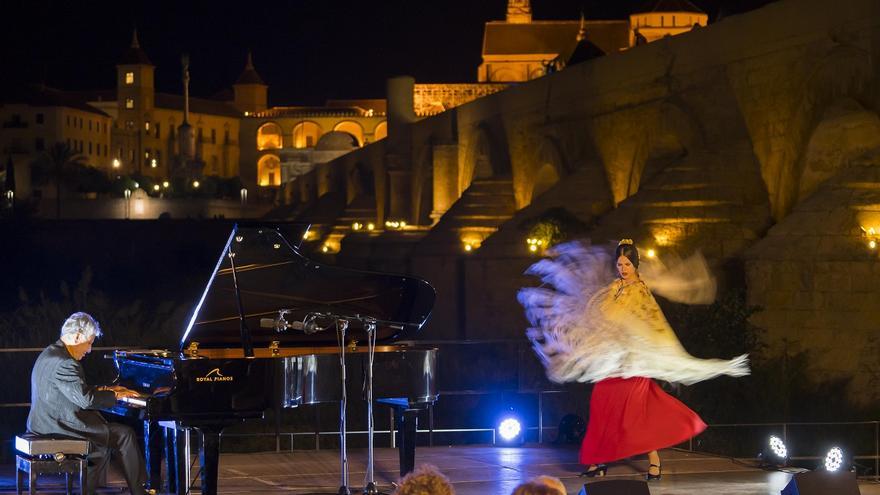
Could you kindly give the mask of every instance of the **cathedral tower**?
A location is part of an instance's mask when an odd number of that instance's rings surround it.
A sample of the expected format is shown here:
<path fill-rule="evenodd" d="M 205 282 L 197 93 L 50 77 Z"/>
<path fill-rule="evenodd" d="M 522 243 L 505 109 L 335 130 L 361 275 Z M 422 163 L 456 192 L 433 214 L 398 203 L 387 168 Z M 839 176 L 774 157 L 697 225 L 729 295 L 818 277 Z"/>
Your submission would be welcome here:
<path fill-rule="evenodd" d="M 236 82 L 233 86 L 234 90 L 234 106 L 247 115 L 262 111 L 267 108 L 267 86 L 263 81 L 256 71 L 253 65 L 251 52 L 248 52 L 246 66 Z"/>

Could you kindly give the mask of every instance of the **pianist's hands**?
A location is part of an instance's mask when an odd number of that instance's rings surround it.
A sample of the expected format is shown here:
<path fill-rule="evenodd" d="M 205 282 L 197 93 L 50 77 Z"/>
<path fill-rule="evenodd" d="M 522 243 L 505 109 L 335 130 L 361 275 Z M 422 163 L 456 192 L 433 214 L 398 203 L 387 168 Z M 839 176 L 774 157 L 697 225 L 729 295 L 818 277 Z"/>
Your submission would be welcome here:
<path fill-rule="evenodd" d="M 140 397 L 140 393 L 122 386 L 117 385 L 102 387 L 105 390 L 113 391 L 117 400 L 122 398 L 133 397 Z"/>

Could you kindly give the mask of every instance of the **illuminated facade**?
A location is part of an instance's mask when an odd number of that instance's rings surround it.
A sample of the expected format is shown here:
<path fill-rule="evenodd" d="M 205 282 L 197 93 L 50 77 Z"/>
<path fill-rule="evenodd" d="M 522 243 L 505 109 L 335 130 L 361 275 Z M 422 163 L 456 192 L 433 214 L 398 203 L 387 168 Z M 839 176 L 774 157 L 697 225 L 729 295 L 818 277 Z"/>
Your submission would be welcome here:
<path fill-rule="evenodd" d="M 0 105 L 0 149 L 4 155 L 13 157 L 14 162 L 29 161 L 58 142 L 66 143 L 73 150 L 82 155 L 84 164 L 104 169 L 112 164 L 111 132 L 113 123 L 112 117 L 99 109 L 81 102 L 76 95 L 44 87 L 34 87 L 27 88 L 18 95 L 7 95 L 6 102 Z"/>
<path fill-rule="evenodd" d="M 242 179 L 247 184 L 263 187 L 277 187 L 312 169 L 315 164 L 326 162 L 348 151 L 385 138 L 387 134 L 385 100 L 332 100 L 322 107 L 274 107 L 250 113 L 242 119 L 242 165 L 253 169 L 243 171 Z M 333 145 L 330 150 L 320 144 L 326 136 L 335 136 L 340 134 L 346 135 L 345 146 Z M 245 180 L 250 177 L 255 177 L 255 184 Z"/>
<path fill-rule="evenodd" d="M 587 40 L 605 54 L 617 53 L 640 43 L 649 42 L 691 30 L 695 25 L 706 26 L 709 17 L 687 0 L 656 0 L 642 12 L 632 14 L 629 20 L 532 20 L 530 0 L 509 0 L 506 19 L 502 21 L 490 21 L 485 24 L 482 52 L 482 61 L 477 72 L 478 82 L 504 83 L 528 81 L 562 68 L 567 64 L 582 40 Z"/>
<path fill-rule="evenodd" d="M 648 10 L 630 15 L 630 31 L 631 35 L 630 44 L 634 45 L 641 42 L 652 42 L 667 36 L 674 36 L 692 30 L 695 26 L 704 27 L 708 22 L 708 15 L 687 0 L 657 0 Z"/>
<path fill-rule="evenodd" d="M 336 138 L 331 149 L 318 149 L 319 141 L 329 133 L 347 133 L 358 148 L 384 138 L 388 132 L 385 100 L 338 100 L 319 107 L 282 106 L 269 108 L 267 100 L 268 87 L 255 68 L 249 53 L 242 73 L 233 85 L 234 98 L 227 100 L 189 98 L 190 120 L 195 136 L 195 162 L 202 168 L 195 174 L 224 177 L 240 177 L 246 187 L 278 187 L 348 148 Z M 77 94 L 56 106 L 50 98 L 49 107 L 31 106 L 10 110 L 10 104 L 3 106 L 4 121 L 10 121 L 0 134 L 2 146 L 18 155 L 39 153 L 53 141 L 68 142 L 86 158 L 86 162 L 112 175 L 140 174 L 163 180 L 181 172 L 179 128 L 183 121 L 184 97 L 155 91 L 154 67 L 134 32 L 130 46 L 118 62 L 115 90 Z M 657 0 L 645 12 L 633 14 L 629 20 L 533 20 L 530 0 L 508 0 L 506 20 L 486 22 L 477 83 L 445 84 L 416 84 L 413 88 L 413 107 L 415 118 L 428 117 L 501 91 L 511 83 L 532 80 L 578 59 L 580 52 L 594 55 L 619 52 L 639 43 L 682 32 L 707 23 L 707 16 L 686 0 Z M 64 125 L 36 124 L 38 113 L 45 122 L 58 121 Z"/>
<path fill-rule="evenodd" d="M 30 178 L 30 166 L 34 161 L 44 158 L 48 149 L 57 143 L 65 143 L 82 157 L 82 163 L 105 170 L 112 166 L 112 152 L 111 139 L 113 120 L 110 115 L 99 109 L 85 103 L 74 93 L 60 91 L 42 86 L 34 86 L 22 89 L 16 94 L 6 94 L 0 108 L 0 149 L 4 166 L 11 162 L 16 172 L 16 197 L 27 198 L 33 193 Z M 53 186 L 40 190 L 41 197 L 54 197 L 56 190 Z"/>
<path fill-rule="evenodd" d="M 184 97 L 172 94 L 156 93 L 154 85 L 154 66 L 141 48 L 135 32 L 130 46 L 117 65 L 117 82 L 115 95 L 107 95 L 109 99 L 93 102 L 95 106 L 105 105 L 114 118 L 112 156 L 119 161 L 119 166 L 107 172 L 118 174 L 138 173 L 158 179 L 166 179 L 175 174 L 176 161 L 180 153 L 178 129 L 183 121 Z M 236 107 L 239 101 L 229 102 L 190 98 L 190 122 L 195 132 L 195 159 L 203 164 L 202 175 L 233 177 L 239 174 L 239 127 L 241 112 Z"/>

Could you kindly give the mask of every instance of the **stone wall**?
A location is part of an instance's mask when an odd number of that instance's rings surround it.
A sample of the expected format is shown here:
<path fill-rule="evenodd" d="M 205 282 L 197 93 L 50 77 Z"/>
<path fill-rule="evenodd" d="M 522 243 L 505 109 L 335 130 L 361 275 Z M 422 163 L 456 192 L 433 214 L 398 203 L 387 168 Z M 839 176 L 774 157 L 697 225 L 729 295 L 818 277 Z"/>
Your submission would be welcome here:
<path fill-rule="evenodd" d="M 663 253 L 686 254 L 700 248 L 714 263 L 732 265 L 747 259 L 745 278 L 750 302 L 764 307 L 754 321 L 765 328 L 773 351 L 784 340 L 829 356 L 815 362 L 816 379 L 837 375 L 859 375 L 857 390 L 865 390 L 869 375 L 878 369 L 877 360 L 842 359 L 854 345 L 866 350 L 880 322 L 869 316 L 880 293 L 864 279 L 875 272 L 876 255 L 866 257 L 860 226 L 875 225 L 872 172 L 880 145 L 880 72 L 874 62 L 880 55 L 880 4 L 870 0 L 852 0 L 838 4 L 819 0 L 783 0 L 692 32 L 586 62 L 473 101 L 398 129 L 400 134 L 322 166 L 343 170 L 360 159 L 376 176 L 375 210 L 381 226 L 391 205 L 412 215 L 406 220 L 417 227 L 406 232 L 377 233 L 367 242 L 350 243 L 344 258 L 367 266 L 383 244 L 399 246 L 404 235 L 412 249 L 402 266 L 438 285 L 438 311 L 424 334 L 430 338 L 521 338 L 525 322 L 513 295 L 525 282 L 521 271 L 536 259 L 526 244 L 529 223 L 553 208 L 564 208 L 584 230 L 570 233 L 600 243 L 628 236 Z M 778 256 L 777 243 L 812 246 L 807 257 Z M 851 184 L 839 182 L 841 174 L 858 165 L 867 175 Z M 465 235 L 478 228 L 477 250 L 464 251 Z M 512 198 L 514 212 L 501 214 L 506 198 Z M 829 222 L 834 217 L 847 226 L 836 231 Z M 833 202 L 816 199 L 831 194 Z"/>

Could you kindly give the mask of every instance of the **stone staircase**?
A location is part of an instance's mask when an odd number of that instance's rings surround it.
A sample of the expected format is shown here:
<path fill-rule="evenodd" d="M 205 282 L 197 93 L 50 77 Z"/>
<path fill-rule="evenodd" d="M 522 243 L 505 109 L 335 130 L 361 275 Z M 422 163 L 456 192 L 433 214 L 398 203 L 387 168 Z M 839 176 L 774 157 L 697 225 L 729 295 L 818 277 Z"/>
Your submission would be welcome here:
<path fill-rule="evenodd" d="M 639 191 L 619 204 L 618 208 L 604 216 L 591 236 L 596 241 L 605 241 L 619 237 L 639 237 L 643 245 L 661 248 L 674 247 L 686 252 L 701 248 L 709 256 L 723 258 L 736 254 L 756 238 L 769 224 L 769 210 L 757 170 L 752 169 L 753 160 L 748 153 L 729 153 L 695 152 L 659 171 L 640 187 Z"/>
<path fill-rule="evenodd" d="M 511 178 L 475 179 L 461 196 L 443 216 L 421 243 L 417 251 L 421 254 L 429 254 L 450 255 L 460 253 L 466 244 L 470 244 L 472 249 L 478 249 L 484 240 L 498 230 L 501 224 L 513 217 L 516 207 Z"/>

